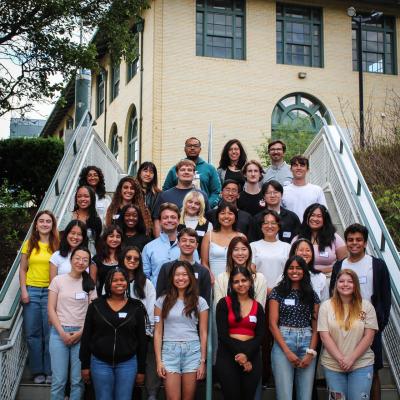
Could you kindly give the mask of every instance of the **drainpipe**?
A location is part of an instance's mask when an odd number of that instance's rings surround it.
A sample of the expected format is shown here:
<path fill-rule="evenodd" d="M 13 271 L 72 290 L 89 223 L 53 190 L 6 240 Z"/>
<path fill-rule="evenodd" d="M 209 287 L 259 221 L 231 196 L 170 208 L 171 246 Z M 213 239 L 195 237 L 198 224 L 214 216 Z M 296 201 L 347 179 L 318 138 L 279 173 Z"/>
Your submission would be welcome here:
<path fill-rule="evenodd" d="M 75 128 L 78 126 L 83 116 L 88 109 L 89 111 L 90 97 L 91 75 L 91 71 L 87 69 L 79 69 L 75 81 Z M 86 120 L 83 124 L 83 126 L 86 126 Z"/>
<path fill-rule="evenodd" d="M 107 98 L 108 92 L 107 93 L 108 83 L 108 72 L 105 68 L 104 73 L 104 119 L 103 136 L 103 140 L 106 145 L 107 145 L 106 137 L 107 133 L 107 112 L 108 96 Z"/>
<path fill-rule="evenodd" d="M 140 17 L 136 25 L 137 30 L 140 34 L 140 55 L 139 59 L 140 63 L 140 87 L 139 110 L 139 156 L 138 165 L 140 165 L 142 161 L 142 136 L 143 114 L 143 74 L 144 68 L 143 69 L 144 50 L 144 45 L 143 47 L 144 40 L 144 36 L 143 34 L 144 30 L 144 26 L 145 20 Z"/>

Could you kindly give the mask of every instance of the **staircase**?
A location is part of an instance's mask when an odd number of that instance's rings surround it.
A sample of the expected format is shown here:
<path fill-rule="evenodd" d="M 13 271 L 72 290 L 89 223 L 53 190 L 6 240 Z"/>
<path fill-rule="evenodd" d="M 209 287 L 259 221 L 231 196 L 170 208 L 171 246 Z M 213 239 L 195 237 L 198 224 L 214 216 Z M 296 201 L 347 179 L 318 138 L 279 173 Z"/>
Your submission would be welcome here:
<path fill-rule="evenodd" d="M 399 399 L 400 381 L 400 347 L 398 341 L 400 330 L 400 261 L 398 253 L 379 213 L 353 157 L 349 143 L 344 133 L 336 122 L 331 112 L 329 116 L 330 125 L 325 124 L 307 150 L 311 165 L 310 181 L 323 187 L 327 198 L 329 209 L 339 233 L 343 233 L 344 227 L 354 222 L 360 222 L 370 229 L 370 244 L 369 253 L 386 260 L 391 275 L 393 305 L 389 324 L 384 333 L 385 367 L 381 372 L 382 400 Z M 52 210 L 58 221 L 60 231 L 70 219 L 80 170 L 85 166 L 93 164 L 98 166 L 104 171 L 107 192 L 112 192 L 124 173 L 107 147 L 94 130 L 90 116 L 87 112 L 72 136 L 63 158 L 41 205 L 40 210 L 47 209 Z M 45 400 L 50 398 L 49 385 L 31 385 L 29 372 L 26 367 L 27 350 L 22 331 L 22 312 L 19 302 L 18 270 L 20 258 L 19 252 L 0 292 L 0 400 L 26 399 L 33 400 Z M 222 393 L 212 387 L 211 362 L 207 366 L 207 374 L 209 378 L 206 383 L 200 385 L 197 395 L 198 399 L 222 399 Z M 273 388 L 268 388 L 262 392 L 262 399 L 273 400 L 275 395 Z M 328 394 L 322 386 L 318 388 L 319 399 L 326 399 Z M 209 345 L 207 359 L 211 360 L 211 345 Z"/>

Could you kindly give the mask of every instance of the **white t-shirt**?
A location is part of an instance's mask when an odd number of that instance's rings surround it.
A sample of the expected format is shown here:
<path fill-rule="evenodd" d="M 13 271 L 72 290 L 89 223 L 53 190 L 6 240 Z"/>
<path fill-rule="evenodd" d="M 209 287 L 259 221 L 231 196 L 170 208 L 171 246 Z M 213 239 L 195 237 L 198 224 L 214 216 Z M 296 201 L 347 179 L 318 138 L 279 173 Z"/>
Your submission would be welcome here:
<path fill-rule="evenodd" d="M 350 269 L 354 271 L 357 275 L 359 279 L 361 294 L 362 298 L 370 301 L 373 293 L 373 280 L 372 257 L 369 255 L 365 255 L 362 259 L 355 263 L 348 261 L 348 259 L 343 260 L 342 269 Z"/>
<path fill-rule="evenodd" d="M 265 278 L 269 289 L 273 288 L 278 279 L 283 273 L 285 263 L 289 256 L 290 246 L 288 243 L 278 240 L 274 242 L 268 242 L 263 239 L 250 244 L 253 253 L 252 260 L 256 267 L 256 271 L 262 273 Z"/>
<path fill-rule="evenodd" d="M 321 187 L 310 183 L 302 186 L 297 186 L 292 183 L 284 187 L 284 190 L 282 199 L 282 203 L 283 207 L 291 211 L 296 213 L 300 220 L 302 222 L 305 209 L 309 206 L 314 203 L 318 203 L 327 206 L 325 196 Z"/>
<path fill-rule="evenodd" d="M 107 195 L 101 199 L 99 199 L 97 193 L 96 194 L 96 205 L 95 207 L 98 214 L 102 222 L 104 223 L 107 209 L 111 203 L 111 198 Z"/>
<path fill-rule="evenodd" d="M 65 257 L 61 256 L 59 251 L 55 251 L 52 255 L 50 259 L 50 262 L 57 267 L 57 275 L 61 275 L 69 273 L 71 270 L 70 257 L 70 253 Z"/>

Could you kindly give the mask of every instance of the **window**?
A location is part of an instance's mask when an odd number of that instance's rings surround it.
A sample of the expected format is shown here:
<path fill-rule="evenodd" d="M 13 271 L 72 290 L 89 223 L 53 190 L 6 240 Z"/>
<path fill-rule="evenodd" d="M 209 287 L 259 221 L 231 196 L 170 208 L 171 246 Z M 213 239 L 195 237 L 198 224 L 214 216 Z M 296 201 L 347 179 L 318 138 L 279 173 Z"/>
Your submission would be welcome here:
<path fill-rule="evenodd" d="M 136 108 L 134 107 L 132 111 L 131 116 L 129 121 L 128 132 L 128 142 L 127 173 L 132 176 L 136 175 L 138 167 L 139 156 L 138 139 L 138 121 L 137 117 Z"/>
<path fill-rule="evenodd" d="M 117 127 L 114 122 L 111 130 L 110 141 L 110 149 L 115 158 L 118 159 L 118 153 L 119 149 L 118 140 L 118 132 Z"/>
<path fill-rule="evenodd" d="M 112 66 L 111 75 L 111 88 L 110 93 L 111 97 L 110 102 L 111 102 L 117 97 L 119 93 L 120 75 L 120 64 Z"/>
<path fill-rule="evenodd" d="M 66 121 L 66 129 L 68 130 L 72 130 L 74 127 L 74 120 L 73 118 L 69 116 Z"/>
<path fill-rule="evenodd" d="M 361 29 L 362 53 L 362 65 L 363 71 L 368 72 L 387 74 L 396 74 L 395 59 L 395 21 L 393 17 L 383 16 L 377 21 L 373 22 L 363 23 Z M 357 28 L 358 24 L 353 19 L 352 26 L 352 50 L 353 70 L 358 71 L 357 36 Z"/>
<path fill-rule="evenodd" d="M 127 82 L 129 82 L 136 74 L 138 69 L 138 65 L 139 57 L 136 57 L 133 61 L 127 64 Z M 140 34 L 136 33 L 134 38 L 137 51 L 139 51 L 139 35 Z"/>
<path fill-rule="evenodd" d="M 289 5 L 277 4 L 276 38 L 277 60 L 278 64 L 300 65 L 314 67 L 323 67 L 322 54 L 322 14 L 321 9 L 294 5 Z"/>
<path fill-rule="evenodd" d="M 196 55 L 231 59 L 245 59 L 245 0 L 196 0 Z"/>
<path fill-rule="evenodd" d="M 96 99 L 96 118 L 97 118 L 104 112 L 105 98 L 105 71 L 101 71 L 99 75 L 97 77 L 97 90 L 96 94 L 97 98 Z"/>

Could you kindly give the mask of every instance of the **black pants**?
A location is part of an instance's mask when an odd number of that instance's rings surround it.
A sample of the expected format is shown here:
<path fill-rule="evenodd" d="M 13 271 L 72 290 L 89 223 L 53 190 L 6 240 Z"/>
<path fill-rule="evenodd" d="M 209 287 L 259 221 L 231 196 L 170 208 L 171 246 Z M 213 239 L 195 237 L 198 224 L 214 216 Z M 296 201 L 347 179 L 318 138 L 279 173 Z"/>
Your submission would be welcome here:
<path fill-rule="evenodd" d="M 216 366 L 216 372 L 220 381 L 224 398 L 226 400 L 254 400 L 256 390 L 261 378 L 262 369 L 261 366 L 261 357 L 259 353 L 254 358 L 250 360 L 252 364 L 252 371 L 248 372 L 244 372 L 242 367 L 234 360 L 234 356 L 229 352 L 219 343 L 217 354 Z"/>

